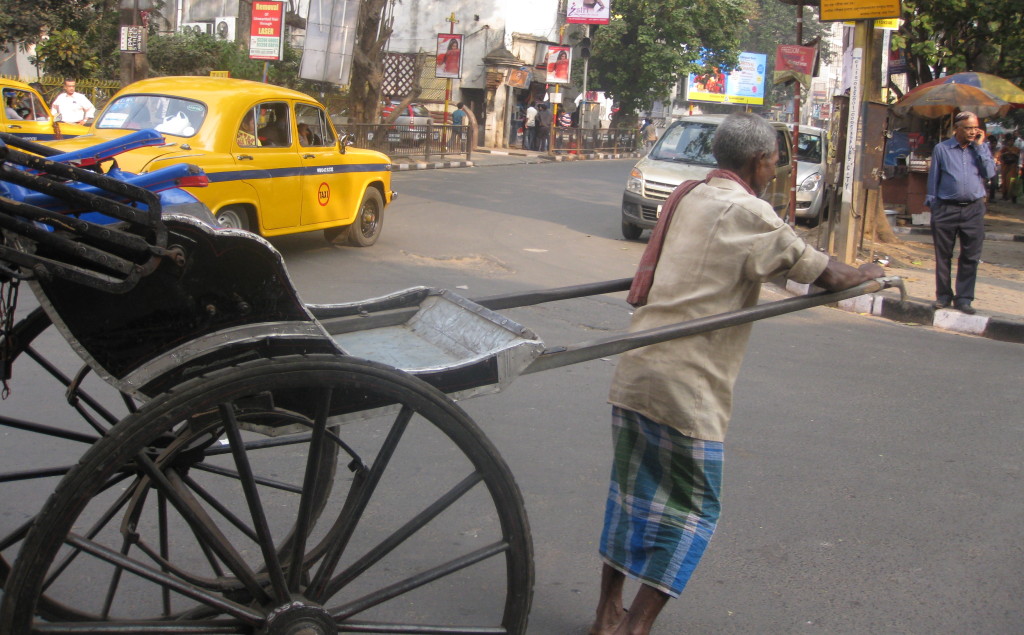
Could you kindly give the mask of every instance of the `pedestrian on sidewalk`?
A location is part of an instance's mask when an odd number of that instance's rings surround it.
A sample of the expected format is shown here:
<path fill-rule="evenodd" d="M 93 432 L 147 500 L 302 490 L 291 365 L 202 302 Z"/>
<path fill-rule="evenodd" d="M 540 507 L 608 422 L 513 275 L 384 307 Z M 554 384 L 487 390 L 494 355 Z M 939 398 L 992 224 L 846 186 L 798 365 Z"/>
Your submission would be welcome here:
<path fill-rule="evenodd" d="M 621 355 L 608 397 L 612 406 L 613 462 L 600 549 L 603 560 L 598 608 L 589 635 L 646 635 L 669 598 L 680 596 L 716 527 L 719 512 L 724 438 L 731 411 L 732 393 L 752 325 L 747 324 L 639 348 Z M 844 289 L 885 274 L 880 266 L 871 262 L 857 269 L 832 260 L 803 241 L 759 196 L 775 176 L 779 156 L 776 131 L 767 120 L 750 113 L 733 113 L 718 126 L 711 147 L 719 167 L 702 180 L 684 182 L 671 194 L 642 258 L 628 298 L 636 308 L 629 331 L 636 332 L 756 305 L 762 283 L 778 275 L 831 290 Z M 627 612 L 623 604 L 623 586 L 626 575 L 642 583 Z"/>
<path fill-rule="evenodd" d="M 536 141 L 535 150 L 542 152 L 546 152 L 548 148 L 553 117 L 551 112 L 548 108 L 547 104 L 541 103 L 538 107 L 539 110 L 536 121 Z"/>
<path fill-rule="evenodd" d="M 928 178 L 925 205 L 931 209 L 931 225 L 935 254 L 936 300 L 933 307 L 940 309 L 952 305 L 966 314 L 975 314 L 973 303 L 978 264 L 980 260 L 985 233 L 984 226 L 986 181 L 995 175 L 995 164 L 978 119 L 974 112 L 962 111 L 955 116 L 953 137 L 937 144 L 934 149 Z M 954 244 L 958 238 L 960 242 L 955 296 L 951 286 L 951 261 Z"/>
<path fill-rule="evenodd" d="M 524 140 L 523 149 L 532 151 L 536 149 L 536 127 L 538 111 L 532 104 L 527 107 L 524 126 Z"/>

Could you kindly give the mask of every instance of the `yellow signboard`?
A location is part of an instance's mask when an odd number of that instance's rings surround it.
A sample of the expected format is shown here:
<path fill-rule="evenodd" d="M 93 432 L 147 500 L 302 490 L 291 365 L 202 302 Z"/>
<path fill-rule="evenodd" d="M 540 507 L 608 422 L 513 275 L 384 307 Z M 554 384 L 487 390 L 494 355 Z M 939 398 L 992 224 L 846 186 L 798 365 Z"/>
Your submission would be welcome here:
<path fill-rule="evenodd" d="M 861 20 L 879 18 L 895 18 L 901 16 L 900 0 L 820 0 L 820 21 Z"/>

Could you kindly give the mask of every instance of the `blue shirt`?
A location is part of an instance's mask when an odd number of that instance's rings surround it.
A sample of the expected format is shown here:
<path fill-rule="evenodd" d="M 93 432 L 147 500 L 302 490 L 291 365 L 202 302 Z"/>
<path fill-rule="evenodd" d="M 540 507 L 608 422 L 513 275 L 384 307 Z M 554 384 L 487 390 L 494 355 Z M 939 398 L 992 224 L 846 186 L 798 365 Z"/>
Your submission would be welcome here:
<path fill-rule="evenodd" d="M 466 113 L 461 109 L 456 109 L 452 114 L 452 124 L 455 126 L 462 126 L 464 118 L 466 117 Z"/>
<path fill-rule="evenodd" d="M 986 193 L 985 180 L 995 176 L 995 166 L 988 143 L 977 144 L 970 141 L 966 147 L 961 147 L 954 137 L 941 142 L 934 147 L 928 179 L 925 205 L 933 210 L 940 200 L 970 202 L 984 197 Z"/>

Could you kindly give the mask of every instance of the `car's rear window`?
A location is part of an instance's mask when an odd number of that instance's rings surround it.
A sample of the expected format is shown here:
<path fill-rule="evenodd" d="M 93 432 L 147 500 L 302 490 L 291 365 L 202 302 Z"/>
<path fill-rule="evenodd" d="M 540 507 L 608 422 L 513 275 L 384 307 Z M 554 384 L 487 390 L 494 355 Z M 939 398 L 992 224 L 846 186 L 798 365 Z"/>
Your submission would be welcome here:
<path fill-rule="evenodd" d="M 422 105 L 418 104 L 411 105 L 412 111 L 414 116 L 421 117 L 429 117 L 430 115 L 429 111 Z"/>
<path fill-rule="evenodd" d="M 652 159 L 672 161 L 690 164 L 712 166 L 717 165 L 711 150 L 711 144 L 717 125 L 713 123 L 681 122 L 669 127 L 648 156 Z"/>
<path fill-rule="evenodd" d="M 125 95 L 115 100 L 105 109 L 96 125 L 99 129 L 120 129 L 137 130 L 151 128 L 166 134 L 187 137 L 191 137 L 200 129 L 207 113 L 207 107 L 200 102 L 177 97 L 162 95 Z"/>

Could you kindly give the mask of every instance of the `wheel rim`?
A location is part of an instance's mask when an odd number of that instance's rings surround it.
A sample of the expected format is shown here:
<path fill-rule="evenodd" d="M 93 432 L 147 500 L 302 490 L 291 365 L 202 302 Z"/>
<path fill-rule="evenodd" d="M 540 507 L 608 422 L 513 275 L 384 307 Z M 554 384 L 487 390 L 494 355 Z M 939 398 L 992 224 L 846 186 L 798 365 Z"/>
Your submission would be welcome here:
<path fill-rule="evenodd" d="M 247 223 L 245 223 L 241 212 L 233 208 L 227 208 L 218 212 L 216 218 L 221 227 L 235 229 L 247 229 Z"/>
<path fill-rule="evenodd" d="M 329 633 L 331 626 L 376 632 L 523 632 L 532 588 L 531 549 L 521 499 L 502 460 L 465 414 L 439 393 L 407 375 L 368 362 L 300 359 L 280 363 L 258 362 L 189 384 L 175 395 L 159 399 L 117 426 L 117 434 L 95 445 L 46 505 L 13 570 L 10 595 L 5 595 L 0 627 L 28 628 L 33 619 L 18 607 L 31 606 L 41 591 L 71 606 L 77 621 L 107 620 L 140 633 L 157 632 L 170 623 L 214 624 L 222 632 L 283 632 L 300 627 Z M 115 475 L 129 476 L 130 501 L 113 510 L 120 488 L 102 488 Z M 360 420 L 338 425 L 326 414 L 358 409 Z M 368 416 L 364 407 L 391 403 L 392 411 Z M 342 465 L 326 479 L 325 468 Z"/>
<path fill-rule="evenodd" d="M 363 237 L 369 239 L 375 236 L 378 231 L 380 220 L 380 210 L 375 200 L 369 198 L 361 205 L 358 229 Z"/>

